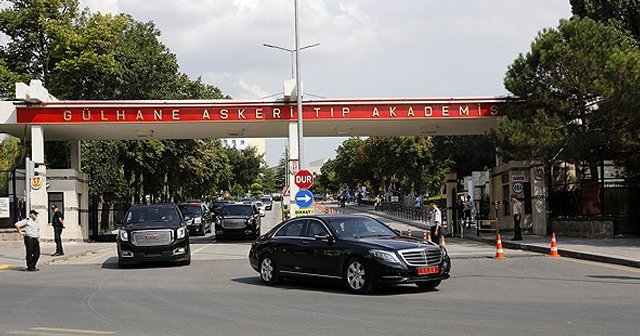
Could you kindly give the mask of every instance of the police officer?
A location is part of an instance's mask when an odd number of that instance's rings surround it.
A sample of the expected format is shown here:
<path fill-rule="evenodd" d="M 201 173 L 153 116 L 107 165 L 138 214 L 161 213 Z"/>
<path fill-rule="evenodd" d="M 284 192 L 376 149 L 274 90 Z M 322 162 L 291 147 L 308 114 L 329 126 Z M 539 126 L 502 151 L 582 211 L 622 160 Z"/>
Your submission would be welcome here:
<path fill-rule="evenodd" d="M 54 231 L 54 238 L 56 245 L 56 252 L 52 255 L 53 257 L 58 256 L 63 256 L 64 254 L 62 246 L 61 237 L 62 231 L 64 228 L 64 217 L 59 209 L 56 205 L 52 205 L 51 207 L 54 213 L 52 217 L 52 224 Z"/>
<path fill-rule="evenodd" d="M 29 218 L 23 220 L 15 223 L 15 226 L 19 232 L 23 235 L 26 251 L 26 257 L 27 271 L 38 271 L 39 269 L 35 267 L 40 256 L 39 235 L 39 226 L 36 220 L 39 213 L 35 210 L 31 210 L 29 213 Z"/>

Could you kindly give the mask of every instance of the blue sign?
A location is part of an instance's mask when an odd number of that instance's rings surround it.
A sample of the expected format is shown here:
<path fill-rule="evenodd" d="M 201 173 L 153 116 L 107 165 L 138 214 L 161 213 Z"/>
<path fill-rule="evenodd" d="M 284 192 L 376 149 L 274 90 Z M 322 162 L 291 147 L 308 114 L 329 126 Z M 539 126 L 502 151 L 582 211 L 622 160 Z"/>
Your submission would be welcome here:
<path fill-rule="evenodd" d="M 295 200 L 298 207 L 302 208 L 306 208 L 310 207 L 313 203 L 314 199 L 313 195 L 309 190 L 305 189 L 301 189 L 296 193 L 295 198 Z"/>

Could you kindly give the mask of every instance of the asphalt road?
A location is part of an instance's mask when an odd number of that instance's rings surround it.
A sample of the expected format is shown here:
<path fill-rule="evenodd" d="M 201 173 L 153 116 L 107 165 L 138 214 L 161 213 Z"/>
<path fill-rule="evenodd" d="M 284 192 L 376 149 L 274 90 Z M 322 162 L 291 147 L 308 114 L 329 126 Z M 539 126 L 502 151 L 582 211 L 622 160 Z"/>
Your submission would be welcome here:
<path fill-rule="evenodd" d="M 0 271 L 0 334 L 19 335 L 370 335 L 636 335 L 640 329 L 640 270 L 561 258 L 551 258 L 526 252 L 510 255 L 505 261 L 488 258 L 496 252 L 492 246 L 452 239 L 448 243 L 453 260 L 452 278 L 444 282 L 437 291 L 423 292 L 410 285 L 384 289 L 371 296 L 348 295 L 339 284 L 320 281 L 288 281 L 277 287 L 264 286 L 245 258 L 251 242 L 233 241 L 216 242 L 212 236 L 193 238 L 193 263 L 184 267 L 159 264 L 121 270 L 116 267 L 115 250 L 43 267 L 40 272 Z M 276 223 L 277 208 L 263 219 L 263 232 Z"/>

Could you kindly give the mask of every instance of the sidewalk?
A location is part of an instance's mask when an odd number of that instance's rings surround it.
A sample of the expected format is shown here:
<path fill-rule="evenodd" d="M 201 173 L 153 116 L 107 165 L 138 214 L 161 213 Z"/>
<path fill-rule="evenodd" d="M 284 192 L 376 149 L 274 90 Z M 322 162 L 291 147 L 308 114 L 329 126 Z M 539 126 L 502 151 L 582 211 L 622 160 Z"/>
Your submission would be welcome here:
<path fill-rule="evenodd" d="M 75 258 L 86 255 L 97 253 L 105 249 L 113 248 L 114 243 L 89 243 L 73 242 L 63 243 L 63 248 L 65 252 L 65 256 L 55 257 L 50 257 L 55 251 L 55 243 L 51 242 L 40 242 L 41 255 L 37 265 L 38 268 L 58 262 Z M 25 247 L 23 241 L 0 241 L 0 271 L 11 269 L 15 269 L 19 270 L 25 268 Z"/>
<path fill-rule="evenodd" d="M 594 239 L 557 236 L 558 251 L 561 256 L 566 257 L 587 260 L 640 268 L 640 237 L 607 239 Z M 549 255 L 551 240 L 550 236 L 523 235 L 523 241 L 510 241 L 511 233 L 506 233 L 502 235 L 502 248 L 530 251 Z M 372 206 L 364 205 L 360 206 L 346 206 L 352 210 L 366 212 L 397 221 L 421 229 L 425 228 L 424 223 L 398 218 L 379 212 L 375 212 Z M 473 228 L 464 230 L 464 239 L 487 243 L 492 245 L 496 244 L 496 232 L 481 232 L 478 237 L 476 230 Z M 508 250 L 505 256 L 509 256 Z"/>

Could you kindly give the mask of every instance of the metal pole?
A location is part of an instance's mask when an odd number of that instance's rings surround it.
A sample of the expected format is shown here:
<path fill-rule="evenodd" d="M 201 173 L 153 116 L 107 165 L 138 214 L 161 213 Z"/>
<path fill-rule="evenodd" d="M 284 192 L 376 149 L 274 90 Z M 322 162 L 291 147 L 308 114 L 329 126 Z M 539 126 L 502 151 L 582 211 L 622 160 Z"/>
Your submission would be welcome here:
<path fill-rule="evenodd" d="M 295 57 L 295 50 L 290 50 L 291 56 L 291 77 L 292 79 L 295 78 Z"/>
<path fill-rule="evenodd" d="M 25 162 L 25 218 L 27 218 L 31 209 L 30 198 L 31 189 L 30 185 L 31 181 L 31 168 L 32 164 L 30 159 L 27 155 Z"/>
<path fill-rule="evenodd" d="M 295 65 L 296 69 L 296 93 L 297 107 L 298 135 L 298 151 L 299 169 L 302 169 L 304 167 L 303 146 L 303 125 L 302 106 L 301 73 L 300 69 L 299 38 L 299 31 L 298 8 L 298 0 L 294 0 L 294 17 L 295 25 L 294 29 L 295 33 L 295 46 L 296 56 L 295 54 L 296 61 Z"/>

